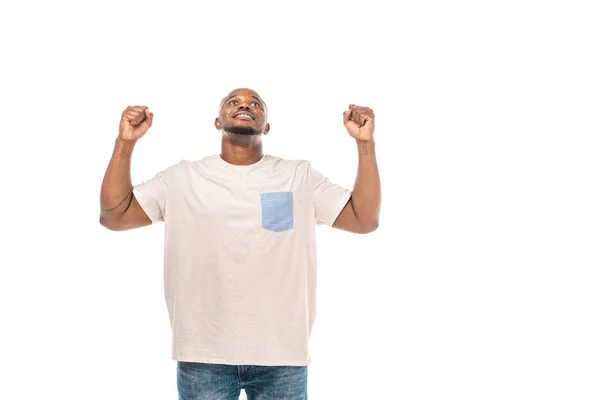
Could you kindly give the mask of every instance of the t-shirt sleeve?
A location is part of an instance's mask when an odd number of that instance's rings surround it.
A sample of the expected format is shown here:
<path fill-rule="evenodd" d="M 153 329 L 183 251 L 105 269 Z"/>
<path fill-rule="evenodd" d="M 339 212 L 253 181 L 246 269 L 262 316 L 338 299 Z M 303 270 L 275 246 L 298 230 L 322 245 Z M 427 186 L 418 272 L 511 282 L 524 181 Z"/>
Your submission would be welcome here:
<path fill-rule="evenodd" d="M 154 223 L 164 220 L 169 192 L 179 170 L 182 163 L 173 165 L 159 172 L 152 178 L 133 186 L 133 194 L 143 210 L 151 220 Z"/>
<path fill-rule="evenodd" d="M 320 225 L 324 224 L 332 226 L 339 214 L 346 204 L 351 196 L 352 192 L 348 189 L 332 182 L 309 164 L 308 167 L 308 173 L 314 200 L 316 223 Z"/>

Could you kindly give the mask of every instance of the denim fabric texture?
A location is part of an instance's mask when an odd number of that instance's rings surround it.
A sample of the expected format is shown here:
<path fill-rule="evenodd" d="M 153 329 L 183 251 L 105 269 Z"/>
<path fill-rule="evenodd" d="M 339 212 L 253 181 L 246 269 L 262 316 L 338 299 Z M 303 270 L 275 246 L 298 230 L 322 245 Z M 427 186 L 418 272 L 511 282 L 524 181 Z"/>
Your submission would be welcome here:
<path fill-rule="evenodd" d="M 250 365 L 233 365 L 189 362 L 177 361 L 177 384 L 179 400 L 238 400 L 243 388 L 248 400 L 307 400 L 307 366 L 272 366 Z"/>
<path fill-rule="evenodd" d="M 262 228 L 276 232 L 288 230 L 293 228 L 293 192 L 289 191 L 290 192 L 268 192 L 260 194 L 262 210 Z"/>

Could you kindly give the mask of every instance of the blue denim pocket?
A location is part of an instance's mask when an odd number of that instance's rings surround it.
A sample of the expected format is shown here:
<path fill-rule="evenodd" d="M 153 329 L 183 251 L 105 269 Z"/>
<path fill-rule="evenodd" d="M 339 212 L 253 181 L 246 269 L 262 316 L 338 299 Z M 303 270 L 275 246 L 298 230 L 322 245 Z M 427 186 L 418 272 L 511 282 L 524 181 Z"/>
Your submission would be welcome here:
<path fill-rule="evenodd" d="M 262 211 L 262 228 L 276 232 L 281 232 L 293 228 L 293 192 L 268 192 L 260 194 Z"/>

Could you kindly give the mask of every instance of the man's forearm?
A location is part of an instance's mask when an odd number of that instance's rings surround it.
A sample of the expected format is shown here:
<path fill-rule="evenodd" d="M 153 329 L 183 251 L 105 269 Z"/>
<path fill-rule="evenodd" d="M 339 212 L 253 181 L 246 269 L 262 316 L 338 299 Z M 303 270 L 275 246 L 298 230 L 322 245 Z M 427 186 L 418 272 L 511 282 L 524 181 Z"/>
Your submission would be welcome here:
<path fill-rule="evenodd" d="M 102 182 L 100 199 L 101 207 L 100 221 L 119 217 L 127 208 L 130 202 L 129 196 L 132 186 L 130 171 L 131 159 L 135 142 L 127 142 L 117 137 L 115 143 L 115 147 L 113 153 Z M 108 209 L 112 211 L 103 211 Z"/>
<path fill-rule="evenodd" d="M 358 171 L 352 195 L 352 203 L 355 214 L 357 218 L 365 227 L 373 229 L 377 228 L 379 221 L 379 217 L 381 198 L 380 178 L 376 160 L 375 149 L 375 142 L 372 140 L 357 140 L 358 152 L 359 157 L 358 164 Z"/>

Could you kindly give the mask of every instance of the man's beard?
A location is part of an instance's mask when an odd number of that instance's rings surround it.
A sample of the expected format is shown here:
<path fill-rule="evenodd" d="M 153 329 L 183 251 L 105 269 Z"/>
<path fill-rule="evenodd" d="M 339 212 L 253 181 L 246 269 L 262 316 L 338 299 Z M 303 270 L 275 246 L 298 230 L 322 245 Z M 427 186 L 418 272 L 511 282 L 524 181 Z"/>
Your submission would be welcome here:
<path fill-rule="evenodd" d="M 251 127 L 238 126 L 234 126 L 232 127 L 227 128 L 229 129 L 225 129 L 225 131 L 235 134 L 244 135 L 260 135 L 260 131 Z"/>

